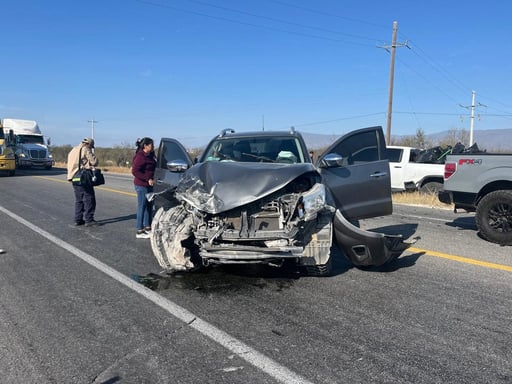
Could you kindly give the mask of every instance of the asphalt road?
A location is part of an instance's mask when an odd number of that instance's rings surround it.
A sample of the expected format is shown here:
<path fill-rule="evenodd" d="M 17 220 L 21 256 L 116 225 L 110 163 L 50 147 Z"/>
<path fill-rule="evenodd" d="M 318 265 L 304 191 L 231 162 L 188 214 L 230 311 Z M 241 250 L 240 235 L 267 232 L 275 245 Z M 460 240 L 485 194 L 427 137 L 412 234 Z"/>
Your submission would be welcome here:
<path fill-rule="evenodd" d="M 400 234 L 416 243 L 397 260 L 386 268 L 363 270 L 354 268 L 338 254 L 334 276 L 326 278 L 305 277 L 291 265 L 281 269 L 218 267 L 194 274 L 162 276 L 150 248 L 149 240 L 135 239 L 135 218 L 136 200 L 130 176 L 106 175 L 106 184 L 97 189 L 97 219 L 102 225 L 92 228 L 73 226 L 73 194 L 62 171 L 19 171 L 15 177 L 0 177 L 0 247 L 4 252 L 0 254 L 0 383 L 435 383 L 512 383 L 512 248 L 498 246 L 479 239 L 472 215 L 430 208 L 396 206 L 392 216 L 363 221 L 362 228 Z"/>

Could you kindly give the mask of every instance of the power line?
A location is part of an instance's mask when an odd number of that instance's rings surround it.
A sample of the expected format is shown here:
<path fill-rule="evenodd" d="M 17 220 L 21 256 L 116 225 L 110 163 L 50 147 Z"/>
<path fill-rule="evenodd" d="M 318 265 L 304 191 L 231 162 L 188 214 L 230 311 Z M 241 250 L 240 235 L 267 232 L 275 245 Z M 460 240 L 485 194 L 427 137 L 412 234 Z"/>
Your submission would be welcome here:
<path fill-rule="evenodd" d="M 287 25 L 310 29 L 339 35 L 346 36 L 352 38 L 361 39 L 371 41 L 379 40 L 378 39 L 360 35 L 350 34 L 333 30 L 320 27 L 312 26 L 271 17 L 256 14 L 249 12 L 226 7 L 213 4 L 203 1 L 197 0 L 186 0 L 193 3 L 194 3 L 211 7 L 235 13 L 246 15 L 253 17 L 271 21 L 276 22 Z"/>
<path fill-rule="evenodd" d="M 320 121 L 297 124 L 292 124 L 293 126 L 298 127 L 302 127 L 309 126 L 326 124 L 340 121 L 349 120 L 379 115 L 384 115 L 387 113 L 385 112 L 375 112 L 377 113 L 372 113 L 368 114 L 351 116 L 346 117 Z"/>
<path fill-rule="evenodd" d="M 164 8 L 226 22 L 295 35 L 327 41 L 357 45 L 370 47 L 374 47 L 374 45 L 316 34 L 309 33 L 243 21 L 221 16 L 216 16 L 208 13 L 175 7 L 169 4 L 150 0 L 135 0 L 140 3 L 156 7 Z M 302 24 L 281 19 L 253 13 L 210 3 L 205 1 L 197 0 L 187 0 L 187 1 L 209 7 L 219 9 L 223 11 L 230 12 L 279 23 L 284 25 L 313 30 L 323 33 L 344 36 L 351 39 L 355 39 L 373 41 L 382 41 L 382 39 L 372 38 L 367 36 L 345 33 L 321 27 Z M 411 47 L 407 42 L 404 45 L 411 49 L 416 56 L 432 68 L 456 88 L 461 91 L 467 92 L 468 88 L 454 76 L 428 55 L 419 45 L 415 44 Z M 267 0 L 267 1 L 308 12 L 328 17 L 333 17 L 352 22 L 383 28 L 384 26 L 368 22 L 363 20 L 342 16 L 320 10 L 305 7 L 278 0 Z M 404 60 L 396 59 L 403 65 L 413 72 L 427 83 L 458 105 L 461 105 L 454 97 L 435 84 L 423 74 L 409 65 Z M 496 116 L 508 117 L 507 111 L 503 111 L 505 114 Z M 498 101 L 494 101 L 506 107 L 508 106 Z"/>
<path fill-rule="evenodd" d="M 356 23 L 359 23 L 377 27 L 382 28 L 387 30 L 388 27 L 381 25 L 373 23 L 358 19 L 337 15 L 331 13 L 320 11 L 305 7 L 277 0 L 268 0 L 268 1 L 294 8 L 303 10 L 308 12 L 325 16 L 333 17 L 337 18 Z"/>
<path fill-rule="evenodd" d="M 453 85 L 464 93 L 467 93 L 470 88 L 466 86 L 428 56 L 419 46 L 413 44 L 411 49 L 414 54 L 446 79 Z M 425 56 L 419 55 L 418 51 L 422 53 Z"/>
<path fill-rule="evenodd" d="M 136 0 L 138 2 L 152 6 L 175 10 L 176 11 L 182 12 L 226 22 L 258 28 L 263 29 L 301 36 L 317 39 L 341 43 L 363 46 L 373 47 L 373 45 L 367 44 L 324 36 L 316 35 L 274 27 L 258 24 L 240 21 L 225 17 L 211 15 L 206 13 L 200 12 L 179 8 L 169 5 L 146 0 Z"/>

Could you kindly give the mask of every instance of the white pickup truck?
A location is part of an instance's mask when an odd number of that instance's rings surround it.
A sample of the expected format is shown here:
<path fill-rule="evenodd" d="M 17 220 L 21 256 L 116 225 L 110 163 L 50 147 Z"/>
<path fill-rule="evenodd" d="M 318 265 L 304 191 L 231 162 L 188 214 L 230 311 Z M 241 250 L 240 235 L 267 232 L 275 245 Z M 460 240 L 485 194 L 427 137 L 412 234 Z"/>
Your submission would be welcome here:
<path fill-rule="evenodd" d="M 422 150 L 416 148 L 404 146 L 387 146 L 387 154 L 389 161 L 392 191 L 396 192 L 401 191 L 418 191 L 421 193 L 436 193 L 443 188 L 444 166 L 442 162 L 436 163 L 418 162 Z"/>

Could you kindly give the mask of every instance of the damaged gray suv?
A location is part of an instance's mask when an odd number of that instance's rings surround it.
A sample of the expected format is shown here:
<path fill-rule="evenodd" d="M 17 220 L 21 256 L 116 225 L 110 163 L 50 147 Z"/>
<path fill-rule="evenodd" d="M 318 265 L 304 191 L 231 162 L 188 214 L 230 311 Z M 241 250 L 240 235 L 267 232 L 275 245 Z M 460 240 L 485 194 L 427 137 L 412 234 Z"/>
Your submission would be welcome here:
<path fill-rule="evenodd" d="M 159 146 L 154 198 L 158 208 L 153 219 L 151 241 L 152 250 L 160 265 L 168 272 L 192 270 L 214 264 L 247 264 L 260 263 L 279 266 L 286 260 L 291 259 L 311 273 L 317 275 L 330 275 L 333 250 L 337 245 L 355 266 L 381 266 L 392 259 L 405 248 L 401 236 L 366 231 L 353 224 L 361 219 L 392 214 L 389 165 L 385 157 L 385 144 L 382 127 L 370 127 L 348 133 L 335 142 L 313 164 L 301 134 L 292 129 L 288 131 L 263 131 L 238 133 L 233 130 L 224 130 L 209 143 L 198 160 L 193 161 L 178 140 L 163 138 Z"/>

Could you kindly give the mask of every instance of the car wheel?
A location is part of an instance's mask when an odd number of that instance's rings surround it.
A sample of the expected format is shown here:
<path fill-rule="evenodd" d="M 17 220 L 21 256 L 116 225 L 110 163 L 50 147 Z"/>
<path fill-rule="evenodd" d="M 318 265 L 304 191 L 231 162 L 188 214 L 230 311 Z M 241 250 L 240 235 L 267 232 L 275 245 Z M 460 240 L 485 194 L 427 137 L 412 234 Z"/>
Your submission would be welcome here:
<path fill-rule="evenodd" d="M 155 213 L 152 224 L 151 238 L 151 244 L 152 250 L 160 265 L 169 272 L 186 271 L 196 268 L 191 260 L 191 251 L 186 245 L 188 241 L 193 235 L 191 230 L 192 220 L 189 214 L 181 204 L 167 210 L 161 208 Z"/>
<path fill-rule="evenodd" d="M 481 236 L 488 241 L 502 245 L 512 245 L 512 191 L 506 190 L 499 190 L 490 193 L 483 197 L 479 203 L 476 210 L 476 224 Z"/>
<path fill-rule="evenodd" d="M 443 183 L 439 182 L 432 181 L 426 183 L 420 187 L 419 192 L 421 194 L 436 194 L 441 190 L 443 189 Z"/>

